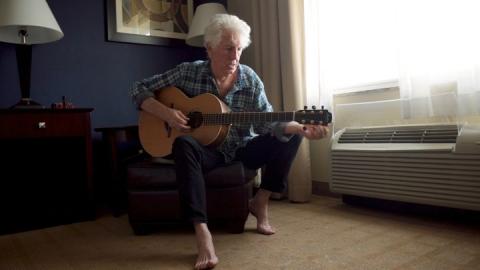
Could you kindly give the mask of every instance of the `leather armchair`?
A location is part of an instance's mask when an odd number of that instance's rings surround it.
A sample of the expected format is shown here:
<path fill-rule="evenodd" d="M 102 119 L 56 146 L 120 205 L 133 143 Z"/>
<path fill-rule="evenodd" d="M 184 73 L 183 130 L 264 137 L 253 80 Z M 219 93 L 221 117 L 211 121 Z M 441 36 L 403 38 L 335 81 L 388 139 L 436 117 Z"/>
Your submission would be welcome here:
<path fill-rule="evenodd" d="M 182 214 L 176 180 L 174 166 L 171 161 L 159 161 L 150 158 L 128 165 L 127 172 L 128 210 L 129 222 L 136 234 L 146 234 L 160 225 L 184 221 Z M 238 161 L 228 165 L 216 168 L 205 175 L 207 198 L 207 212 L 210 222 L 227 226 L 228 231 L 235 233 L 240 233 L 244 231 L 244 226 L 249 213 L 248 206 L 248 201 L 252 194 L 253 180 L 257 171 L 248 170 Z"/>
<path fill-rule="evenodd" d="M 111 180 L 114 197 L 121 198 L 122 194 L 126 193 L 127 200 L 127 211 L 130 224 L 135 234 L 146 234 L 165 225 L 180 224 L 185 222 L 181 209 L 173 161 L 163 159 L 153 158 L 142 152 L 138 137 L 138 129 L 134 126 L 129 126 L 124 128 L 118 127 L 95 129 L 101 132 L 105 143 L 109 148 L 112 155 L 109 167 L 112 169 Z M 246 169 L 240 161 L 216 168 L 205 175 L 207 194 L 207 212 L 209 219 L 209 224 L 226 226 L 227 230 L 233 233 L 240 233 L 244 231 L 244 226 L 249 213 L 248 202 L 252 195 L 253 186 L 257 171 Z M 121 205 L 121 199 L 115 199 L 113 205 Z M 118 190 L 125 188 L 124 192 Z"/>

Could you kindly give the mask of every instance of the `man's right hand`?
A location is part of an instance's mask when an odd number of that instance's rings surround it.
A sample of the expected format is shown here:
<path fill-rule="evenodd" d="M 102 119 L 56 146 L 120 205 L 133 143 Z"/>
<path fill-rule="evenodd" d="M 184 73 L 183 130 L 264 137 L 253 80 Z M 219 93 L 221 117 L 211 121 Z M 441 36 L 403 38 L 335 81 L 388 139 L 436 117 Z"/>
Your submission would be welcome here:
<path fill-rule="evenodd" d="M 191 129 L 188 125 L 189 118 L 179 110 L 165 106 L 164 104 L 156 100 L 156 99 L 152 97 L 144 100 L 141 105 L 141 109 L 150 113 L 161 119 L 166 122 L 167 122 L 170 127 L 180 131 L 187 132 Z"/>
<path fill-rule="evenodd" d="M 169 108 L 167 108 L 166 113 L 163 120 L 169 124 L 169 126 L 180 131 L 181 131 L 185 132 L 190 130 L 190 126 L 188 126 L 188 124 L 189 118 L 185 115 L 180 110 Z"/>

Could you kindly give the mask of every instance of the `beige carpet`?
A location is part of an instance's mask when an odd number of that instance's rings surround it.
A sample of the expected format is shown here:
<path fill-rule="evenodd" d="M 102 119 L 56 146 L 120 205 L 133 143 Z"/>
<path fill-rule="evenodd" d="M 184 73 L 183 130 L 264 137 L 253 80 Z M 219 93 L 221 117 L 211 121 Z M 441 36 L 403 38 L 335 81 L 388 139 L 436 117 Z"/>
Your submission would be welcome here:
<path fill-rule="evenodd" d="M 255 225 L 253 217 L 249 217 L 246 233 L 236 235 L 214 230 L 214 240 L 220 261 L 216 269 L 387 269 L 457 270 L 480 269 L 480 227 L 476 224 L 442 218 L 438 219 L 427 218 L 416 215 L 392 214 L 382 211 L 346 205 L 336 198 L 314 196 L 311 202 L 306 204 L 293 204 L 286 201 L 271 201 L 271 223 L 276 226 L 278 233 L 272 236 L 259 235 L 254 232 Z M 126 217 L 115 218 L 107 215 L 92 222 L 85 222 L 14 234 L 0 236 L 0 269 L 144 269 L 191 269 L 195 259 L 194 233 L 187 229 L 171 229 L 146 236 L 133 236 Z"/>

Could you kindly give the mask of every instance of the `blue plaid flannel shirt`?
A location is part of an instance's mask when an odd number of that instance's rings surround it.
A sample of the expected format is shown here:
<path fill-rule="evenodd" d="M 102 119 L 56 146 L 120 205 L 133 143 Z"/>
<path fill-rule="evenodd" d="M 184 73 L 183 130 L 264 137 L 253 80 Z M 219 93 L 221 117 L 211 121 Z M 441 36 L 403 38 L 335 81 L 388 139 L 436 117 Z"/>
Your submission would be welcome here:
<path fill-rule="evenodd" d="M 146 98 L 154 97 L 154 91 L 169 86 L 174 86 L 182 90 L 187 96 L 192 97 L 205 93 L 209 93 L 213 94 L 223 101 L 233 111 L 264 112 L 271 112 L 273 109 L 266 96 L 263 83 L 255 72 L 249 67 L 245 65 L 239 65 L 238 72 L 238 77 L 232 89 L 224 99 L 220 98 L 213 74 L 211 70 L 209 61 L 196 61 L 179 64 L 172 69 L 160 74 L 135 82 L 130 91 L 130 95 L 138 108 Z M 230 162 L 234 157 L 236 149 L 240 147 L 245 146 L 248 141 L 259 134 L 263 134 L 271 132 L 280 140 L 285 141 L 290 139 L 283 135 L 284 124 L 278 123 L 268 123 L 256 125 L 248 124 L 235 124 L 231 126 L 229 133 L 224 141 L 217 149 L 224 154 L 226 162 Z"/>

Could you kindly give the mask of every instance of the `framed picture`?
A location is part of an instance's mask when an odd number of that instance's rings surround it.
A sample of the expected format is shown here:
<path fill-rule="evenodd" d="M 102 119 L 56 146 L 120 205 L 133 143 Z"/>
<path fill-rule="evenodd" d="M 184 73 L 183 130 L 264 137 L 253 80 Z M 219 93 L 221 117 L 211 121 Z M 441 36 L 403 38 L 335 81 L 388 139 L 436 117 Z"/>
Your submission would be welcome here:
<path fill-rule="evenodd" d="M 106 0 L 107 24 L 107 40 L 110 41 L 134 43 L 171 46 L 185 45 L 185 40 L 193 15 L 193 0 Z"/>

